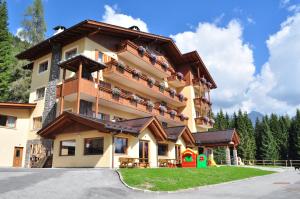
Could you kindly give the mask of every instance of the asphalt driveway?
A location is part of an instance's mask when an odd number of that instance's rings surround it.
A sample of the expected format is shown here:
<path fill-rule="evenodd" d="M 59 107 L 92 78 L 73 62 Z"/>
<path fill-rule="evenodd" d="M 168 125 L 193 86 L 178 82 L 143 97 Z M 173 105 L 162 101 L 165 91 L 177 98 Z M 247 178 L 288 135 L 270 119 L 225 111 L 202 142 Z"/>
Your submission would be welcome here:
<path fill-rule="evenodd" d="M 20 198 L 25 199 L 29 198 L 32 199 L 39 198 L 48 199 L 70 198 L 74 199 L 91 198 L 95 198 L 99 199 L 106 198 L 120 199 L 133 198 L 145 199 L 149 198 L 153 199 L 158 198 L 182 199 L 183 198 L 198 198 L 213 199 L 228 198 L 232 199 L 237 198 L 249 199 L 258 198 L 273 198 L 271 199 L 286 198 L 292 199 L 300 198 L 300 172 L 296 172 L 292 170 L 287 170 L 283 172 L 266 176 L 249 179 L 230 183 L 222 184 L 199 188 L 191 191 L 183 191 L 175 193 L 156 193 L 150 192 L 146 193 L 129 189 L 124 186 L 120 181 L 115 171 L 108 169 L 24 169 L 0 168 L 0 199 L 11 199 Z"/>

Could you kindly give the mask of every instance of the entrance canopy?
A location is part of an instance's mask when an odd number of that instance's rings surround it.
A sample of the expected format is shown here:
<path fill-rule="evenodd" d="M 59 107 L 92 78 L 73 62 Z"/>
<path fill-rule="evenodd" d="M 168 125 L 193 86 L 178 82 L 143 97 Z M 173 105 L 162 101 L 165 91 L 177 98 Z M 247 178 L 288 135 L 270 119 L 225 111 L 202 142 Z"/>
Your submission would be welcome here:
<path fill-rule="evenodd" d="M 235 129 L 227 129 L 229 130 L 220 131 L 202 132 L 194 133 L 193 135 L 195 139 L 197 145 L 202 146 L 208 147 L 227 146 L 235 146 L 239 145 L 240 141 L 240 139 Z"/>

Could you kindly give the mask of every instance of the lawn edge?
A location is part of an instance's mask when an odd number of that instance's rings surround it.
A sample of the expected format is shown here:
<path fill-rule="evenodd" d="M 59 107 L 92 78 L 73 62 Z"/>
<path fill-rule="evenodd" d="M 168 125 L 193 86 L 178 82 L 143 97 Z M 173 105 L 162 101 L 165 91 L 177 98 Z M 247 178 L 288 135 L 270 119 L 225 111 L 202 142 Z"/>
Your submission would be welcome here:
<path fill-rule="evenodd" d="M 272 171 L 273 173 L 259 176 L 255 176 L 242 179 L 229 181 L 215 184 L 193 187 L 185 189 L 181 189 L 173 191 L 155 191 L 133 187 L 129 185 L 125 182 L 121 173 L 119 170 L 120 169 L 117 169 L 115 170 L 119 177 L 119 178 L 123 185 L 132 190 L 147 193 L 158 193 L 156 194 L 163 193 L 174 193 L 187 192 L 191 191 L 200 190 L 204 188 L 212 187 L 220 185 L 224 185 L 234 183 L 243 181 L 248 180 L 254 179 L 266 176 L 273 175 L 281 173 L 282 172 Z"/>

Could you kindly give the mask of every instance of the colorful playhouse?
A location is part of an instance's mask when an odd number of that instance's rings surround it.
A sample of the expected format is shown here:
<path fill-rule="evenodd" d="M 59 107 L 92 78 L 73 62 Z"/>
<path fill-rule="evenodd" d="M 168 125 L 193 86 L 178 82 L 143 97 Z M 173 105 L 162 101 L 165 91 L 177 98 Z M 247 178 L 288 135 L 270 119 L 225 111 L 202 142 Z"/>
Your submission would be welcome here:
<path fill-rule="evenodd" d="M 182 154 L 182 167 L 185 168 L 206 168 L 207 166 L 207 157 L 203 154 L 197 155 L 199 154 L 190 149 L 186 149 Z"/>

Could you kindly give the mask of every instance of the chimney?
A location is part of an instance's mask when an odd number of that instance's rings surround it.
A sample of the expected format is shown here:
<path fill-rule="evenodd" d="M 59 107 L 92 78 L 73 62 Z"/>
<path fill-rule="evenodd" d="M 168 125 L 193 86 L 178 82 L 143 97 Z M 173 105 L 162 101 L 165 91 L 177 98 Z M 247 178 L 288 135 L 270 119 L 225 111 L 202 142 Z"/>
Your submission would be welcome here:
<path fill-rule="evenodd" d="M 62 32 L 67 28 L 63 26 L 61 26 L 60 25 L 53 28 L 53 30 L 55 30 L 54 34 L 52 35 L 56 35 Z"/>

